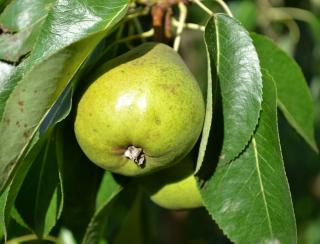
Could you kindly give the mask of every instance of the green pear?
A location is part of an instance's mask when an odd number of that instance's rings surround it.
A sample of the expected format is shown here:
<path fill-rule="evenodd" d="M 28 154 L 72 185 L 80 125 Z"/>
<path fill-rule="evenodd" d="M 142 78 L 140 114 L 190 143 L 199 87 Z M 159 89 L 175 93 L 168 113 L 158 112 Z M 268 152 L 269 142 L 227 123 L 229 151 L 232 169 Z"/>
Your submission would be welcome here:
<path fill-rule="evenodd" d="M 205 112 L 204 101 L 199 86 L 197 82 L 180 57 L 172 48 L 163 44 L 153 43 L 145 43 L 107 63 L 101 67 L 93 77 L 93 82 L 84 93 L 78 105 L 75 121 L 75 132 L 78 143 L 89 159 L 106 170 L 128 176 L 143 175 L 172 165 L 180 160 L 188 154 L 196 142 L 202 130 Z"/>
<path fill-rule="evenodd" d="M 202 206 L 202 201 L 200 193 L 197 184 L 196 180 L 193 174 L 194 171 L 192 162 L 190 158 L 186 158 L 176 165 L 172 167 L 138 179 L 142 189 L 150 198 L 153 202 L 162 207 L 167 209 L 176 210 L 196 208 Z"/>

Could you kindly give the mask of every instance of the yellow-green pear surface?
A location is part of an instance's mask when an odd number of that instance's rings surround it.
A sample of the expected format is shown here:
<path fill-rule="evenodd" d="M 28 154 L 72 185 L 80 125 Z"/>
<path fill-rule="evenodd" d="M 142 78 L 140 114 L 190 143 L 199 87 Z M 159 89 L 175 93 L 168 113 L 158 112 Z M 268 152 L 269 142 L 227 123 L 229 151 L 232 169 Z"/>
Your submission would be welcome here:
<path fill-rule="evenodd" d="M 151 200 L 158 205 L 164 208 L 175 210 L 187 209 L 196 208 L 202 206 L 202 201 L 195 177 L 194 178 L 193 172 L 192 161 L 188 158 L 184 158 L 181 162 L 174 166 L 169 168 L 141 178 L 140 184 L 143 190 L 149 195 Z"/>
<path fill-rule="evenodd" d="M 187 155 L 197 141 L 202 129 L 205 111 L 203 98 L 197 82 L 180 57 L 172 48 L 163 44 L 153 43 L 145 43 L 105 64 L 94 74 L 93 82 L 84 93 L 79 102 L 75 122 L 75 132 L 78 143 L 89 159 L 106 170 L 125 175 L 132 176 L 146 174 L 170 166 Z"/>

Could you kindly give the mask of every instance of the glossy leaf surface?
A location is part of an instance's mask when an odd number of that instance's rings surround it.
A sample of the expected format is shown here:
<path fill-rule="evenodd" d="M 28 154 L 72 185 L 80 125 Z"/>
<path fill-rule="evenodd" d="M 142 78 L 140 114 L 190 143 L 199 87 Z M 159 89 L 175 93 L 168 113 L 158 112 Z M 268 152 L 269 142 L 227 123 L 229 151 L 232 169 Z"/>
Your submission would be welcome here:
<path fill-rule="evenodd" d="M 219 163 L 213 176 L 209 179 L 204 187 L 201 191 L 206 208 L 226 235 L 235 243 L 297 243 L 295 220 L 289 188 L 284 168 L 278 135 L 277 122 L 276 95 L 276 90 L 272 78 L 266 74 L 264 76 L 264 93 L 261 116 L 258 127 L 249 144 L 241 155 L 233 161 L 229 163 Z"/>

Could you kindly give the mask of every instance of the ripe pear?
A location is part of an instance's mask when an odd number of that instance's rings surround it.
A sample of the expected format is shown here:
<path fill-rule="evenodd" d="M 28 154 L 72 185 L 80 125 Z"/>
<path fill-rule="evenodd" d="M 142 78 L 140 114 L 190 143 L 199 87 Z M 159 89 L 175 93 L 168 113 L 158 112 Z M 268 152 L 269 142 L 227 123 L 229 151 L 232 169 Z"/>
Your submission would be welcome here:
<path fill-rule="evenodd" d="M 187 157 L 177 164 L 169 168 L 152 174 L 144 177 L 139 178 L 139 182 L 143 191 L 147 193 L 151 200 L 158 205 L 164 208 L 175 210 L 188 209 L 200 207 L 202 206 L 202 201 L 200 193 L 197 184 L 196 179 L 193 174 L 194 171 L 191 159 Z"/>
<path fill-rule="evenodd" d="M 204 119 L 205 110 L 203 97 L 197 82 L 178 54 L 169 46 L 157 43 L 146 43 L 118 57 L 102 66 L 93 77 L 93 82 L 84 93 L 78 105 L 75 121 L 75 135 L 80 146 L 89 159 L 101 167 L 112 172 L 130 176 L 143 175 L 172 165 L 187 155 L 193 147 L 201 132 Z"/>

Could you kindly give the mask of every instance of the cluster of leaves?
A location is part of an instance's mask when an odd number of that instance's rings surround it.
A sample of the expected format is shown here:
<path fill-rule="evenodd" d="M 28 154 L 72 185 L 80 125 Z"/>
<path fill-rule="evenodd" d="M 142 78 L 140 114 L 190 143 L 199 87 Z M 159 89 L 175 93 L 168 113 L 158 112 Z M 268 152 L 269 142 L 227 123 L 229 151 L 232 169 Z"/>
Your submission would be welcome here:
<path fill-rule="evenodd" d="M 96 243 L 107 235 L 111 236 L 118 223 L 111 215 L 122 195 L 126 183 L 107 172 L 103 172 L 90 164 L 77 145 L 72 131 L 72 102 L 79 79 L 85 77 L 97 61 L 98 54 L 112 45 L 112 40 L 105 39 L 124 21 L 129 7 L 129 0 L 54 1 L 13 0 L 7 5 L 6 1 L 0 1 L 1 8 L 6 5 L 0 17 L 0 25 L 3 32 L 0 36 L 0 59 L 6 62 L 0 62 L 0 186 L 0 237 L 15 236 L 14 231 L 10 232 L 17 224 L 41 237 L 47 237 L 61 223 L 72 229 L 75 235 L 85 243 Z M 277 107 L 281 110 L 288 121 L 313 149 L 317 151 L 314 135 L 312 102 L 306 82 L 298 65 L 269 39 L 254 33 L 250 34 L 237 20 L 224 14 L 216 14 L 207 21 L 204 35 L 208 66 L 208 80 L 206 88 L 206 117 L 197 160 L 196 171 L 202 183 L 200 189 L 206 209 L 229 239 L 237 243 L 256 243 L 265 242 L 296 243 L 296 227 L 290 192 L 283 165 L 277 126 Z M 119 213 L 125 215 L 133 206 L 126 206 Z M 75 216 L 82 215 L 82 221 L 74 220 Z M 18 66 L 12 65 L 21 60 Z"/>

